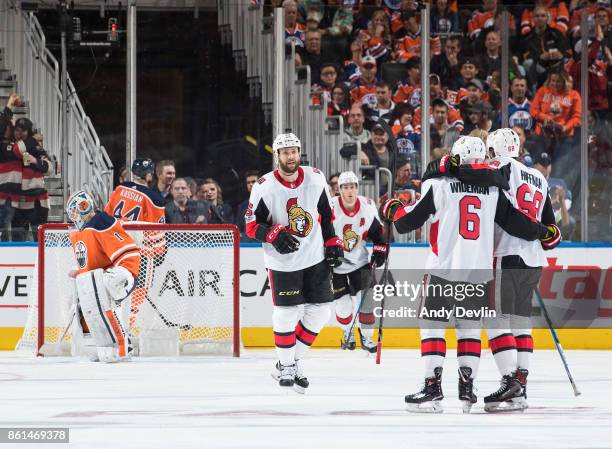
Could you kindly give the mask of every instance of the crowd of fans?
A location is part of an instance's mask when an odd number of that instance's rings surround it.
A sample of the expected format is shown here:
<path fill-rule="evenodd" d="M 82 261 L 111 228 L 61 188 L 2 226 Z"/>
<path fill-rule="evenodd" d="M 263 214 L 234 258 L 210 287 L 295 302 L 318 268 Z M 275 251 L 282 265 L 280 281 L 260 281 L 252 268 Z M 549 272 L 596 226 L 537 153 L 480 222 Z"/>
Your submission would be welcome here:
<path fill-rule="evenodd" d="M 431 0 L 429 77 L 431 158 L 445 154 L 460 135 L 471 134 L 486 138 L 487 133 L 501 127 L 502 105 L 507 104 L 510 126 L 522 134 L 524 141 L 522 158 L 530 166 L 535 160 L 544 161 L 553 177 L 562 181 L 564 204 L 580 195 L 580 130 L 585 114 L 581 107 L 580 82 L 580 54 L 584 46 L 582 36 L 587 35 L 589 86 L 589 168 L 592 179 L 601 179 L 608 189 L 612 166 L 610 120 L 612 55 L 611 10 L 608 0 L 538 0 L 504 7 L 509 11 L 509 73 L 501 74 L 501 46 L 502 6 L 499 0 Z M 296 64 L 309 64 L 311 72 L 313 104 L 322 104 L 327 98 L 329 115 L 344 116 L 346 140 L 362 143 L 361 163 L 392 168 L 395 155 L 410 162 L 412 183 L 420 177 L 421 93 L 421 4 L 414 0 L 268 0 L 267 4 L 285 9 L 286 43 L 296 45 Z M 388 123 L 397 142 L 397 155 L 392 153 L 383 129 L 376 124 L 382 119 Z M 510 93 L 507 103 L 501 99 L 501 76 L 508 76 Z M 609 190 L 603 210 L 590 203 L 594 211 L 610 219 Z M 564 219 L 570 230 L 580 214 L 577 209 L 576 216 Z M 581 17 L 587 14 L 588 30 L 581 30 Z M 559 221 L 569 214 L 561 209 Z"/>

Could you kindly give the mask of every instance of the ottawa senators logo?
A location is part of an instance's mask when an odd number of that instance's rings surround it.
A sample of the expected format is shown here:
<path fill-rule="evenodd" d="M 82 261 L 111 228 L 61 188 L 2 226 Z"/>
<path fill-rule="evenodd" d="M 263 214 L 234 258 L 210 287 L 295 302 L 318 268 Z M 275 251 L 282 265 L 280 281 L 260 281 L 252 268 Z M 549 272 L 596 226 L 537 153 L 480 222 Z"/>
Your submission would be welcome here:
<path fill-rule="evenodd" d="M 350 252 L 354 249 L 358 242 L 359 238 L 358 234 L 353 230 L 351 224 L 346 224 L 343 228 L 343 247 L 344 251 Z"/>
<path fill-rule="evenodd" d="M 77 241 L 74 247 L 74 252 L 79 268 L 82 269 L 86 267 L 87 265 L 87 250 L 86 246 L 83 241 Z"/>
<path fill-rule="evenodd" d="M 297 198 L 290 198 L 287 202 L 287 211 L 289 224 L 287 231 L 291 234 L 301 237 L 307 236 L 311 231 L 313 227 L 313 220 L 311 214 L 305 211 L 304 209 L 297 205 Z"/>

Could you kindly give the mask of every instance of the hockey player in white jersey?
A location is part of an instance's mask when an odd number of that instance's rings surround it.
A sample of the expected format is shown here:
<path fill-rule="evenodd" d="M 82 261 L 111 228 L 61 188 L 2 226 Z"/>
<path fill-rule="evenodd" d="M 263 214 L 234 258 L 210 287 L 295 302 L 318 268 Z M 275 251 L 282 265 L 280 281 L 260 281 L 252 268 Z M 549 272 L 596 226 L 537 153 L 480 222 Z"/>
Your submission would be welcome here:
<path fill-rule="evenodd" d="M 384 265 L 389 250 L 384 238 L 376 207 L 372 200 L 358 194 L 359 182 L 354 172 L 340 173 L 338 181 L 340 195 L 332 198 L 335 233 L 342 238 L 345 262 L 333 269 L 333 283 L 336 317 L 343 330 L 342 349 L 354 350 L 356 346 L 352 323 L 358 319 L 352 315 L 358 309 L 359 335 L 362 349 L 370 353 L 376 353 L 376 345 L 372 340 L 375 319 L 371 298 L 363 297 L 373 281 L 373 267 Z M 371 258 L 366 247 L 367 239 L 374 243 Z"/>
<path fill-rule="evenodd" d="M 453 177 L 426 179 L 422 186 L 421 197 L 415 204 L 406 206 L 396 199 L 387 200 L 379 209 L 381 219 L 392 222 L 400 233 L 410 232 L 420 227 L 431 217 L 430 240 L 431 250 L 426 263 L 426 269 L 433 273 L 428 280 L 430 285 L 454 286 L 458 283 L 474 285 L 473 292 L 483 292 L 478 286 L 484 286 L 484 294 L 474 295 L 462 302 L 461 307 L 479 308 L 488 303 L 486 284 L 492 279 L 491 269 L 493 262 L 494 236 L 494 224 L 498 224 L 511 235 L 529 240 L 552 241 L 558 237 L 558 230 L 555 226 L 547 227 L 514 208 L 497 187 L 479 186 L 465 183 Z M 405 398 L 409 410 L 421 412 L 442 412 L 441 402 L 443 398 L 441 379 L 446 349 L 443 326 L 438 325 L 448 319 L 425 318 L 421 331 L 421 349 L 425 364 L 425 382 L 422 390 Z M 461 320 L 457 320 L 459 379 L 459 397 L 467 413 L 476 399 L 473 389 L 473 381 L 477 373 L 480 357 L 480 320 L 476 319 L 469 325 L 463 325 Z M 483 163 L 486 151 L 483 143 L 479 138 L 461 137 L 453 146 L 452 155 L 460 155 L 461 163 Z M 458 304 L 454 299 L 432 293 L 427 289 L 422 311 L 446 309 L 452 312 Z"/>
<path fill-rule="evenodd" d="M 484 319 L 490 346 L 502 378 L 499 390 L 484 398 L 485 410 L 490 412 L 501 411 L 522 410 L 527 407 L 526 396 L 526 387 L 530 358 L 533 352 L 533 340 L 531 334 L 531 316 L 533 295 L 539 281 L 542 268 L 547 262 L 544 251 L 552 249 L 561 242 L 561 234 L 555 239 L 545 243 L 525 241 L 512 236 L 496 225 L 495 230 L 495 255 L 496 268 L 501 268 L 501 276 L 496 276 L 495 291 L 501 313 L 494 318 Z M 498 167 L 508 178 L 510 187 L 508 197 L 514 206 L 545 224 L 555 225 L 554 213 L 548 191 L 547 179 L 538 171 L 527 167 L 517 160 L 520 144 L 518 135 L 512 129 L 506 128 L 492 132 L 487 139 L 487 147 L 494 157 L 490 164 Z"/>
<path fill-rule="evenodd" d="M 274 305 L 272 318 L 276 350 L 279 360 L 273 375 L 283 388 L 292 388 L 302 394 L 309 384 L 303 372 L 303 358 L 329 317 L 333 295 L 331 283 L 331 268 L 339 266 L 343 256 L 342 241 L 336 235 L 333 227 L 329 193 L 325 176 L 316 168 L 300 166 L 301 142 L 293 133 L 278 134 L 273 143 L 273 152 L 277 169 L 261 177 L 253 187 L 245 215 L 246 231 L 250 237 L 263 243 L 265 268 L 267 268 Z"/>

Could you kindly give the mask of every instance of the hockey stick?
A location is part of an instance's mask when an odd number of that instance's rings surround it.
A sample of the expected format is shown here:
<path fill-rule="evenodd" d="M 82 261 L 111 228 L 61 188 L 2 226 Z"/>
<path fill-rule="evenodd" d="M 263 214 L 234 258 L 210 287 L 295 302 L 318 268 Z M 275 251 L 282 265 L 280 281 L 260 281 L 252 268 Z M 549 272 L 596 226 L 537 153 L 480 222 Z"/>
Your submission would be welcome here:
<path fill-rule="evenodd" d="M 348 335 L 351 335 L 358 316 L 359 316 L 360 311 L 364 302 L 364 299 L 369 290 L 374 285 L 375 277 L 375 269 L 376 267 L 373 263 L 370 268 L 370 278 L 372 282 L 370 284 L 362 293 L 358 307 L 349 329 Z"/>
<path fill-rule="evenodd" d="M 386 295 L 383 295 L 380 306 L 381 312 L 378 329 L 378 335 L 376 357 L 376 365 L 380 364 L 382 349 L 383 325 L 384 316 L 385 298 Z M 385 261 L 384 269 L 383 274 L 381 280 L 385 286 L 387 281 L 388 275 L 388 268 L 390 252 L 390 245 L 391 235 L 393 231 L 392 228 L 392 224 L 389 224 L 387 228 L 388 230 L 387 236 L 386 243 L 388 250 L 387 257 Z"/>
<path fill-rule="evenodd" d="M 147 294 L 145 296 L 148 302 L 155 311 L 164 324 L 168 327 L 178 327 L 182 330 L 191 330 L 192 326 L 189 324 L 183 325 L 170 321 L 158 308 L 155 303 L 151 300 Z"/>
<path fill-rule="evenodd" d="M 536 288 L 535 291 L 536 297 L 541 308 L 543 312 L 544 317 L 551 333 L 557 349 L 570 382 L 574 392 L 574 396 L 578 396 L 582 393 L 578 389 L 576 384 L 570 371 L 564 352 L 557 334 L 544 303 L 538 288 Z"/>

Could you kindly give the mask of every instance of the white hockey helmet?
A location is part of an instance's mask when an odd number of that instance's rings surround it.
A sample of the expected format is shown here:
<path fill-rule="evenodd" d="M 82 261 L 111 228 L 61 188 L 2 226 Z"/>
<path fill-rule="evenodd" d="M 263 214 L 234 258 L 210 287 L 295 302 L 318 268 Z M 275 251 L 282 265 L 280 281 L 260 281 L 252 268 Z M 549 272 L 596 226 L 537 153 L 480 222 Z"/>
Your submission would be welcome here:
<path fill-rule="evenodd" d="M 86 192 L 81 190 L 73 193 L 67 202 L 66 209 L 68 220 L 75 224 L 75 225 L 81 231 L 95 212 L 95 203 L 91 196 Z"/>
<path fill-rule="evenodd" d="M 514 158 L 519 156 L 520 142 L 518 134 L 513 130 L 509 128 L 502 128 L 492 132 L 488 135 L 486 144 L 487 150 L 492 151 L 495 158 L 505 157 L 508 158 Z"/>
<path fill-rule="evenodd" d="M 298 152 L 301 156 L 301 143 L 299 139 L 295 134 L 291 133 L 281 133 L 276 136 L 273 143 L 273 153 L 275 166 L 278 166 L 278 154 L 280 149 L 294 147 L 298 147 Z"/>
<path fill-rule="evenodd" d="M 451 151 L 451 155 L 459 155 L 461 159 L 461 164 L 465 163 L 484 162 L 486 155 L 486 150 L 484 142 L 480 138 L 471 136 L 461 136 L 453 145 Z"/>
<path fill-rule="evenodd" d="M 355 173 L 351 171 L 347 171 L 341 173 L 338 178 L 338 187 L 340 188 L 342 185 L 347 184 L 354 183 L 357 187 L 359 184 L 359 180 Z"/>

